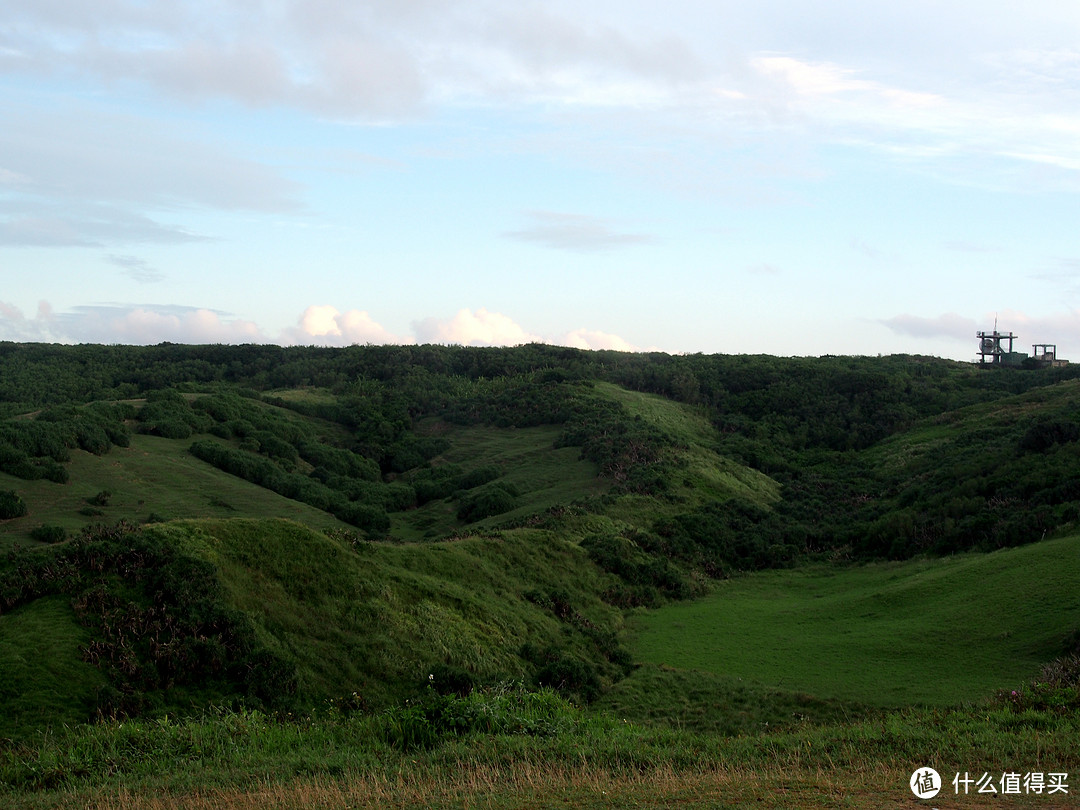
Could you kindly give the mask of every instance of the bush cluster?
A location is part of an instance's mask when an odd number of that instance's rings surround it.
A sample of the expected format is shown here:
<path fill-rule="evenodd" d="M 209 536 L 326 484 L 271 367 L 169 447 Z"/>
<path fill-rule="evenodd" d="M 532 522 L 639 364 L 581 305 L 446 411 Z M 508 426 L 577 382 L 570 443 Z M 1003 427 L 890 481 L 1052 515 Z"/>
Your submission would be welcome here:
<path fill-rule="evenodd" d="M 663 598 L 684 599 L 691 595 L 692 589 L 687 576 L 665 556 L 647 553 L 638 543 L 638 538 L 655 548 L 661 544 L 655 537 L 650 540 L 644 533 L 634 531 L 626 534 L 593 534 L 584 538 L 581 544 L 590 557 L 600 568 L 617 576 L 625 583 L 635 589 L 631 600 L 638 604 L 655 605 Z M 622 600 L 628 599 L 624 591 L 619 591 Z"/>
<path fill-rule="evenodd" d="M 67 483 L 69 473 L 62 465 L 70 460 L 72 450 L 79 449 L 98 455 L 108 452 L 112 446 L 128 447 L 130 438 L 123 421 L 133 413 L 127 406 L 96 404 L 84 407 L 69 406 L 49 408 L 39 412 L 34 419 L 8 419 L 0 424 L 0 470 L 24 480 L 36 480 L 44 478 L 59 483 Z"/>
<path fill-rule="evenodd" d="M 384 535 L 389 529 L 389 518 L 382 506 L 351 501 L 341 492 L 331 488 L 315 478 L 297 473 L 287 473 L 270 459 L 242 450 L 234 450 L 209 439 L 192 443 L 189 451 L 196 457 L 222 470 L 280 494 L 329 512 L 339 519 L 375 535 Z M 401 491 L 387 488 L 390 494 Z"/>

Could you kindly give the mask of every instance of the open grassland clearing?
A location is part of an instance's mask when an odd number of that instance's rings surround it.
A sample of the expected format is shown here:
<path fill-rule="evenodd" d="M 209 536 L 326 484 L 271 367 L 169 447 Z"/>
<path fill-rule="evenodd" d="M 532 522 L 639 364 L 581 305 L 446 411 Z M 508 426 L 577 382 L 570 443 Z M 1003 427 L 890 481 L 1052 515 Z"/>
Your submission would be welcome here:
<path fill-rule="evenodd" d="M 1080 536 L 1072 536 L 988 554 L 847 567 L 819 566 L 746 575 L 718 584 L 711 594 L 695 602 L 670 605 L 634 618 L 632 650 L 640 661 L 743 679 L 749 683 L 883 706 L 920 704 L 948 705 L 979 698 L 1029 678 L 1042 663 L 1062 653 L 1068 636 L 1080 626 Z"/>

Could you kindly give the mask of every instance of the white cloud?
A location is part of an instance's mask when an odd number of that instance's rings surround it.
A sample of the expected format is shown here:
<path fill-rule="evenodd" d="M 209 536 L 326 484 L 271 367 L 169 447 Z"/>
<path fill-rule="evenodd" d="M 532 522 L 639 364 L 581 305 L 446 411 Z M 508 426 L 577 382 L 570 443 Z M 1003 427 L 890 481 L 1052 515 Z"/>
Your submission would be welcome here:
<path fill-rule="evenodd" d="M 567 333 L 551 342 L 557 345 L 563 345 L 586 350 L 611 350 L 627 352 L 639 351 L 639 349 L 617 335 L 595 330 L 590 330 L 581 328 Z"/>
<path fill-rule="evenodd" d="M 475 346 L 511 346 L 534 342 L 543 342 L 541 337 L 529 333 L 507 316 L 480 308 L 474 312 L 468 309 L 461 309 L 449 321 L 430 317 L 412 324 L 420 343 L 439 343 Z"/>
<path fill-rule="evenodd" d="M 0 300 L 0 340 L 20 342 L 64 342 L 56 337 L 53 330 L 52 308 L 46 300 L 39 302 L 37 314 L 35 318 L 26 318 L 21 310 L 15 305 Z"/>
<path fill-rule="evenodd" d="M 227 344 L 271 342 L 256 323 L 205 308 L 152 305 L 90 305 L 76 307 L 69 312 L 54 314 L 48 301 L 40 302 L 36 317 L 28 319 L 16 305 L 0 301 L 0 340 L 27 342 L 85 343 L 148 345 L 167 341 L 184 344 L 222 343 Z M 296 326 L 283 330 L 275 341 L 281 345 L 346 346 L 350 345 L 435 343 L 474 346 L 513 346 L 529 343 L 545 343 L 592 350 L 640 351 L 619 335 L 582 327 L 549 339 L 529 332 L 508 316 L 481 308 L 474 310 L 463 308 L 450 318 L 427 317 L 413 324 L 415 335 L 395 335 L 373 319 L 368 312 L 354 309 L 342 311 L 331 305 L 311 305 L 298 317 Z"/>
<path fill-rule="evenodd" d="M 113 343 L 141 345 L 158 343 L 165 341 L 186 344 L 224 343 L 229 344 L 265 342 L 265 337 L 254 322 L 233 318 L 209 309 L 184 307 L 118 306 L 87 306 L 75 308 L 72 313 L 55 316 L 59 326 L 68 339 L 78 342 Z"/>
<path fill-rule="evenodd" d="M 621 351 L 638 351 L 636 347 L 617 335 L 597 330 L 580 328 L 555 337 L 546 338 L 528 331 L 508 316 L 481 308 L 474 310 L 463 308 L 450 318 L 427 317 L 413 323 L 414 336 L 395 335 L 373 320 L 366 311 L 351 310 L 343 313 L 332 305 L 309 306 L 299 319 L 298 326 L 282 333 L 282 343 L 327 345 L 433 343 L 472 346 L 513 346 L 529 343 L 546 343 L 585 349 L 611 349 Z"/>
<path fill-rule="evenodd" d="M 71 312 L 55 314 L 49 301 L 41 301 L 35 318 L 26 318 L 18 308 L 10 304 L 0 303 L 0 339 L 17 341 L 61 343 L 88 343 L 146 345 L 167 341 L 186 344 L 267 342 L 254 322 L 234 318 L 212 310 L 199 308 L 119 305 L 96 305 L 75 307 Z"/>
<path fill-rule="evenodd" d="M 313 305 L 308 307 L 300 317 L 297 327 L 282 332 L 281 341 L 286 344 L 343 346 L 357 344 L 392 344 L 413 343 L 412 339 L 395 336 L 371 318 L 366 311 L 352 310 L 341 312 L 331 305 Z"/>

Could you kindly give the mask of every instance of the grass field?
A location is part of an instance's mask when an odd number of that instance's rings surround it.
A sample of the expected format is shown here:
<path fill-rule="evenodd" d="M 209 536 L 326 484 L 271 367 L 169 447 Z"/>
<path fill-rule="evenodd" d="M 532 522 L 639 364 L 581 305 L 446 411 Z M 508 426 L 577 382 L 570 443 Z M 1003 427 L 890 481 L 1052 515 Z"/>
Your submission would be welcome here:
<path fill-rule="evenodd" d="M 643 662 L 712 674 L 745 683 L 882 706 L 923 704 L 946 705 L 981 699 L 998 689 L 1010 688 L 1032 677 L 1041 664 L 1061 653 L 1067 636 L 1080 627 L 1080 537 L 1072 536 L 994 553 L 840 568 L 823 566 L 755 574 L 724 582 L 703 600 L 670 605 L 632 620 L 632 651 Z"/>

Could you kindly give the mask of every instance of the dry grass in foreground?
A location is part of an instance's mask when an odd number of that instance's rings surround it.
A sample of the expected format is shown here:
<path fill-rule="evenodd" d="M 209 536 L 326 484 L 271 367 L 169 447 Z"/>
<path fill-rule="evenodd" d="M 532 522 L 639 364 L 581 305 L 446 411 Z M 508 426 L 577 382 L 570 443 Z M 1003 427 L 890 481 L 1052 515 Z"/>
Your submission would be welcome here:
<path fill-rule="evenodd" d="M 951 784 L 935 800 L 919 801 L 908 791 L 908 772 L 888 767 L 865 771 L 762 769 L 676 771 L 668 767 L 627 774 L 597 768 L 521 763 L 509 768 L 475 764 L 455 770 L 418 768 L 387 776 L 371 774 L 339 778 L 311 778 L 245 788 L 200 789 L 189 793 L 140 793 L 122 789 L 114 795 L 71 794 L 56 796 L 58 808 L 94 808 L 98 810 L 282 810 L 393 808 L 691 808 L 856 808 L 863 810 L 904 807 L 968 808 L 973 807 L 1029 807 L 1047 810 L 1080 807 L 1080 796 L 953 796 Z"/>

